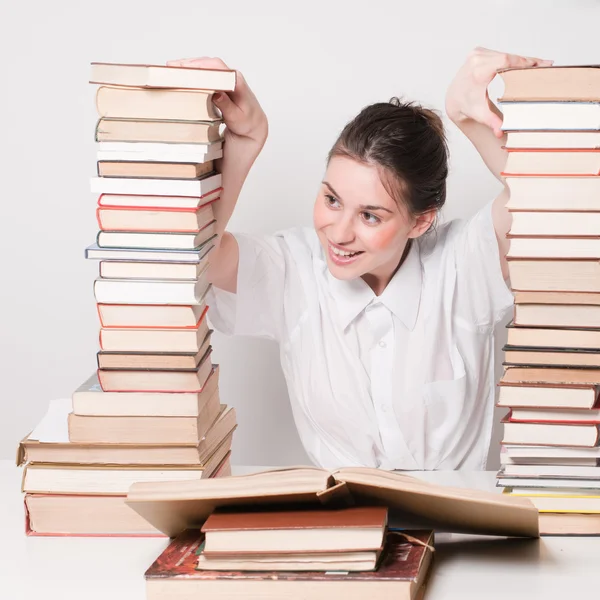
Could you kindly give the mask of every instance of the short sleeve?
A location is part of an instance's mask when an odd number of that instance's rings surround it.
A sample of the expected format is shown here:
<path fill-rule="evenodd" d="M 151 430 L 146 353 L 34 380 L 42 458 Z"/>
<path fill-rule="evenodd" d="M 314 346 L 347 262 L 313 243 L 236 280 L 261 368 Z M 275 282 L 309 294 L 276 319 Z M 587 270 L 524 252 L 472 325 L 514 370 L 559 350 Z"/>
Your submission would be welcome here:
<path fill-rule="evenodd" d="M 280 340 L 283 321 L 283 301 L 286 273 L 286 269 L 283 246 L 284 242 L 280 236 L 255 236 L 237 233 L 233 235 L 238 243 L 239 259 L 237 281 L 237 290 L 235 294 L 212 286 L 207 296 L 208 312 L 209 321 L 215 329 L 227 335 L 241 335 Z"/>
<path fill-rule="evenodd" d="M 470 219 L 460 222 L 454 241 L 456 271 L 457 301 L 463 316 L 471 320 L 479 327 L 493 327 L 506 316 L 508 310 L 514 303 L 513 295 L 503 277 L 498 245 L 492 217 L 492 201 L 481 209 Z"/>

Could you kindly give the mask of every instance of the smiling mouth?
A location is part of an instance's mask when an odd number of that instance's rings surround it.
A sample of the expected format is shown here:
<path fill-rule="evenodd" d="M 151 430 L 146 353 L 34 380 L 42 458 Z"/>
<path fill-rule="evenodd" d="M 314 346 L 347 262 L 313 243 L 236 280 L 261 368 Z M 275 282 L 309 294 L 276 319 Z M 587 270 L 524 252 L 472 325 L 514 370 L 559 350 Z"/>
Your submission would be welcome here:
<path fill-rule="evenodd" d="M 357 251 L 353 252 L 341 250 L 335 247 L 328 243 L 329 254 L 333 261 L 337 264 L 346 264 L 351 262 L 364 253 L 363 251 Z"/>

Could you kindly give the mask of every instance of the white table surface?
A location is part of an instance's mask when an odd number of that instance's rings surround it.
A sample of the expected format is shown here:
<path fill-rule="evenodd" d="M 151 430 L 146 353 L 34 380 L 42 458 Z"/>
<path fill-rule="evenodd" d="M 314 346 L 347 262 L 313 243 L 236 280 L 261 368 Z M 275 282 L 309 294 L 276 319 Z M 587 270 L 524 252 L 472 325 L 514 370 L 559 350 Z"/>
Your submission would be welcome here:
<path fill-rule="evenodd" d="M 5 459 L 0 466 L 0 599 L 8 600 L 145 600 L 145 590 L 143 573 L 168 543 L 166 538 L 99 538 L 27 537 L 24 532 L 23 498 L 20 492 L 21 469 Z M 436 552 L 425 600 L 508 600 L 519 599 L 570 600 L 580 595 L 592 600 L 600 597 L 600 537 L 545 537 L 538 540 L 517 540 L 439 533 L 436 537 Z M 495 472 L 420 472 L 413 475 L 438 483 L 462 487 L 495 490 Z M 233 467 L 237 475 L 260 467 Z"/>

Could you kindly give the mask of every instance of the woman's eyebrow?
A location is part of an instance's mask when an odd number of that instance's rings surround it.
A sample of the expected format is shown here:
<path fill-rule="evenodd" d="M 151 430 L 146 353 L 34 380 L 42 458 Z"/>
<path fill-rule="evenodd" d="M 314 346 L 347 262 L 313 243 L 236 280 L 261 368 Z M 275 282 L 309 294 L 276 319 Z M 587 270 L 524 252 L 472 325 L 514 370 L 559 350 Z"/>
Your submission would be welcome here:
<path fill-rule="evenodd" d="M 371 210 L 369 211 L 381 210 L 385 211 L 391 214 L 394 212 L 385 207 L 376 205 L 361 205 L 358 207 L 364 210 Z M 327 186 L 334 196 L 340 200 L 342 200 L 341 197 L 327 181 L 321 182 L 326 186 Z"/>

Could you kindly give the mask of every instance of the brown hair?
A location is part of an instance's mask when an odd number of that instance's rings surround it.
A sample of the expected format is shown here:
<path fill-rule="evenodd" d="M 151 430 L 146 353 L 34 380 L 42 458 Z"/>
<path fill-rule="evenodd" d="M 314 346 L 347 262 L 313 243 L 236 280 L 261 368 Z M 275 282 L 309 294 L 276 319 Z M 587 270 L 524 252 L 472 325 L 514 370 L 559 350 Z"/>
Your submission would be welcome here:
<path fill-rule="evenodd" d="M 404 204 L 413 217 L 432 209 L 440 210 L 446 199 L 446 180 L 448 173 L 448 148 L 441 118 L 433 111 L 413 102 L 404 102 L 395 97 L 386 103 L 377 103 L 367 106 L 351 121 L 345 126 L 328 155 L 328 161 L 335 156 L 345 156 L 364 163 L 373 164 L 381 168 L 382 183 L 396 202 Z"/>

